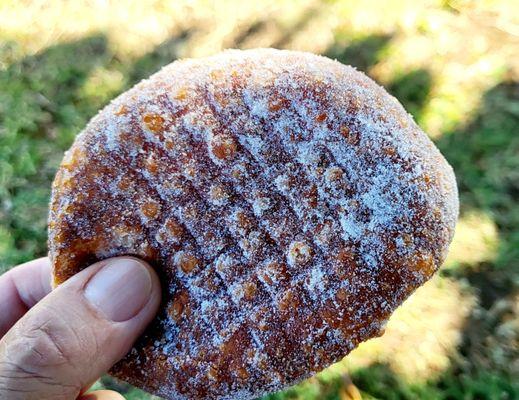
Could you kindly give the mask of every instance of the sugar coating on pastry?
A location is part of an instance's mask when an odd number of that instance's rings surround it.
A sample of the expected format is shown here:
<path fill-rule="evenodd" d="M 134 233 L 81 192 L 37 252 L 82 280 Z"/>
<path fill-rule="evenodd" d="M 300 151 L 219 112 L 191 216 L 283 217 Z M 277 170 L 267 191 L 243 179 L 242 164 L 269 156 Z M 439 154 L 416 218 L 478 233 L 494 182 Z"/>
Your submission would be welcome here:
<path fill-rule="evenodd" d="M 244 51 L 230 50 L 211 57 L 176 61 L 112 101 L 83 130 L 63 159 L 53 185 L 49 225 L 49 246 L 56 286 L 95 261 L 118 255 L 133 255 L 149 261 L 160 274 L 165 300 L 157 318 L 128 355 L 111 370 L 113 375 L 167 399 L 249 399 L 290 386 L 341 359 L 361 342 L 381 334 L 389 315 L 419 286 L 430 278 L 444 260 L 459 211 L 454 171 L 397 100 L 361 72 L 326 58 L 301 52 L 257 49 Z"/>

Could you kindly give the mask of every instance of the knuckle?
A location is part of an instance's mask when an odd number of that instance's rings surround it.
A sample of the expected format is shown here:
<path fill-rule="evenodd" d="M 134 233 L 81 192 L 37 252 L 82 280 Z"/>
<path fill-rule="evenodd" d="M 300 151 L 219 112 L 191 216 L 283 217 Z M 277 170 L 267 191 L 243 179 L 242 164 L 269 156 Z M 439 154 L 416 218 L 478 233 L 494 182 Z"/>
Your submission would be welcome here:
<path fill-rule="evenodd" d="M 65 365 L 74 365 L 74 359 L 81 355 L 81 347 L 78 341 L 79 337 L 74 333 L 72 328 L 67 323 L 60 315 L 50 310 L 46 310 L 18 327 L 16 334 L 9 346 L 9 358 L 19 364 L 24 366 L 29 369 L 38 370 L 42 368 L 57 367 Z"/>
<path fill-rule="evenodd" d="M 62 346 L 57 336 L 46 326 L 40 326 L 35 328 L 26 334 L 24 339 L 27 341 L 27 346 L 26 350 L 23 354 L 23 360 L 25 365 L 40 366 L 56 366 L 71 362 L 70 361 L 70 357 L 66 350 Z"/>
<path fill-rule="evenodd" d="M 9 393 L 8 399 L 29 398 L 26 393 L 53 393 L 48 399 L 74 398 L 85 383 L 83 377 L 90 375 L 90 364 L 94 364 L 98 352 L 96 339 L 90 333 L 83 313 L 69 309 L 65 312 L 50 305 L 39 305 L 37 312 L 30 312 L 16 324 L 0 342 L 0 399 L 4 398 L 4 393 Z"/>
<path fill-rule="evenodd" d="M 18 360 L 11 361 L 6 358 L 2 358 L 0 362 L 0 399 L 22 400 L 36 398 L 43 400 L 50 399 L 54 400 L 75 398 L 81 389 L 80 385 L 72 383 L 67 383 L 60 380 L 58 375 L 53 374 L 51 371 L 47 371 L 43 368 L 37 368 L 33 365 L 28 365 L 18 362 Z M 43 361 L 38 356 L 38 361 Z"/>
<path fill-rule="evenodd" d="M 68 355 L 59 342 L 57 337 L 45 325 L 29 327 L 30 329 L 20 333 L 13 342 L 9 344 L 8 353 L 10 361 L 15 365 L 19 365 L 32 372 L 36 372 L 41 368 L 53 367 L 63 365 L 69 361 Z"/>

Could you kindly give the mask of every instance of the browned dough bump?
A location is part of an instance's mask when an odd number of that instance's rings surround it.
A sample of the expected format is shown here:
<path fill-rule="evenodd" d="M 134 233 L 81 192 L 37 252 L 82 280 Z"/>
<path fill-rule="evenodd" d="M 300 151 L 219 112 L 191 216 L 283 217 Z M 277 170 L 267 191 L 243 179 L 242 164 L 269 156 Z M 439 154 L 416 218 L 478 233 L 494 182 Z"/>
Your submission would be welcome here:
<path fill-rule="evenodd" d="M 158 317 L 129 354 L 111 370 L 115 376 L 168 399 L 248 399 L 289 386 L 341 359 L 362 341 L 381 334 L 389 315 L 420 285 L 430 278 L 445 258 L 458 213 L 457 189 L 452 169 L 425 134 L 392 96 L 360 72 L 324 57 L 298 52 L 265 49 L 245 51 L 229 50 L 213 57 L 175 62 L 114 100 L 89 123 L 65 156 L 54 182 L 49 223 L 49 244 L 56 286 L 96 260 L 119 255 L 134 255 L 149 261 L 160 274 L 166 298 Z"/>

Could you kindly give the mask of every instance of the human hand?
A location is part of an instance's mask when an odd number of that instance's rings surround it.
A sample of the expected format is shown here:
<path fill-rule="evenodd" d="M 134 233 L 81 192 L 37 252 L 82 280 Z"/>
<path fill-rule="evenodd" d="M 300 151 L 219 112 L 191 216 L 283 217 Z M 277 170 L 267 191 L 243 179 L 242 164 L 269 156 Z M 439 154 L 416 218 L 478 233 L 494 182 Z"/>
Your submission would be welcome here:
<path fill-rule="evenodd" d="M 157 275 L 146 263 L 133 258 L 119 257 L 97 263 L 82 271 L 51 292 L 50 281 L 50 264 L 47 258 L 38 259 L 14 268 L 0 277 L 0 399 L 19 400 L 74 400 L 122 400 L 121 395 L 111 391 L 100 391 L 84 394 L 91 384 L 127 353 L 135 341 L 154 317 L 160 303 L 160 285 Z"/>

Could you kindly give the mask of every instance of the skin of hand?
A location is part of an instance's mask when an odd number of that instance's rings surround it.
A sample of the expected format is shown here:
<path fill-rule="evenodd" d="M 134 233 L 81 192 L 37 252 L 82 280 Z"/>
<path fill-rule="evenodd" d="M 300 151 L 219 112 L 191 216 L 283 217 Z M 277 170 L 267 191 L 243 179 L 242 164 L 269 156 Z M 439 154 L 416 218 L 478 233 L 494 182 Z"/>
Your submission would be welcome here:
<path fill-rule="evenodd" d="M 111 391 L 86 392 L 93 382 L 124 356 L 154 317 L 160 304 L 161 294 L 159 279 L 151 267 L 143 261 L 129 257 L 118 257 L 99 262 L 85 269 L 51 291 L 51 269 L 49 260 L 45 258 L 32 261 L 14 268 L 0 277 L 0 399 L 19 400 L 123 400 L 121 394 Z"/>

